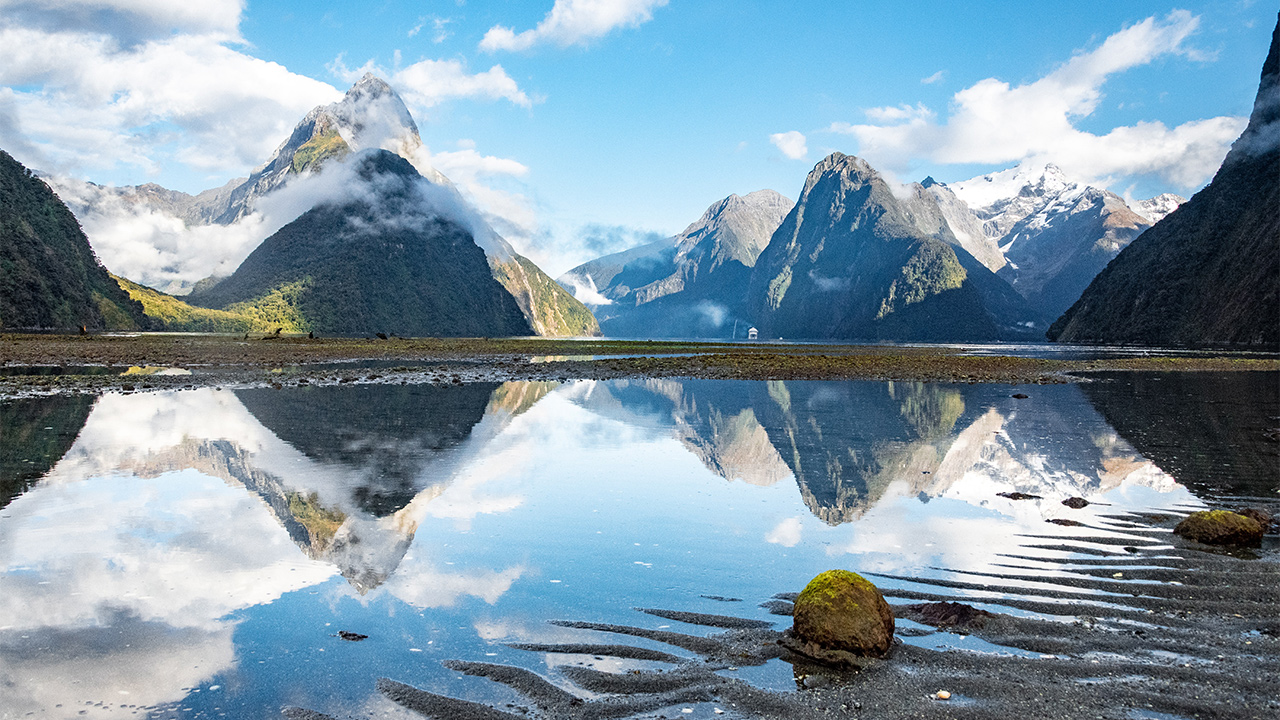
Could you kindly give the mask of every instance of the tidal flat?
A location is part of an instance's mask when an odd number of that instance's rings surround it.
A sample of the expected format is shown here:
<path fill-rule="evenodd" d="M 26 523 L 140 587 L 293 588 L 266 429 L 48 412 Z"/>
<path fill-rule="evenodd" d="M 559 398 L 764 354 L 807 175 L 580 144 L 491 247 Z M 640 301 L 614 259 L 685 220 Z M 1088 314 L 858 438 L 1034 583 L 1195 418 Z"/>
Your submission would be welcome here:
<path fill-rule="evenodd" d="M 1070 347 L 734 345 L 605 341 L 326 339 L 169 335 L 102 337 L 5 335 L 0 425 L 0 718 L 686 718 L 1104 717 L 1121 718 L 1273 717 L 1280 709 L 1280 540 L 1273 525 L 1259 548 L 1215 548 L 1180 539 L 1171 528 L 1196 509 L 1280 509 L 1280 369 L 1274 356 Z M 857 669 L 822 666 L 779 645 L 795 595 L 814 574 L 835 567 L 858 571 L 881 587 L 898 620 L 890 656 Z M 949 601 L 983 612 L 952 612 Z"/>

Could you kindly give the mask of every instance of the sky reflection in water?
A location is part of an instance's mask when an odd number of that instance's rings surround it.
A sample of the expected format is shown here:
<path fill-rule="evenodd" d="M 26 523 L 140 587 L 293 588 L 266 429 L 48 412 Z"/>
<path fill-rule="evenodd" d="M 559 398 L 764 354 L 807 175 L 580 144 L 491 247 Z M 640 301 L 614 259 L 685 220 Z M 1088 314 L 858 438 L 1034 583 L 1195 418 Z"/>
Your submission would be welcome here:
<path fill-rule="evenodd" d="M 217 390 L 103 396 L 95 404 L 36 399 L 4 407 L 4 447 L 7 503 L 0 517 L 0 717 L 125 717 L 142 706 L 163 717 L 271 716 L 290 703 L 333 712 L 399 713 L 373 691 L 381 675 L 463 699 L 511 701 L 500 686 L 444 670 L 438 661 L 455 658 L 518 664 L 554 677 L 553 666 L 578 660 L 612 671 L 641 663 L 514 651 L 502 642 L 578 642 L 591 634 L 547 625 L 553 618 L 701 630 L 633 612 L 638 605 L 781 620 L 757 606 L 775 593 L 798 590 L 816 573 L 832 567 L 897 574 L 945 575 L 935 568 L 987 570 L 1031 534 L 1083 534 L 1045 521 L 1064 516 L 1088 522 L 1094 513 L 1200 504 L 1194 495 L 1118 436 L 1096 408 L 1106 403 L 1075 385 L 1030 387 L 890 383 L 639 380 L 635 381 Z M 43 457 L 49 469 L 28 490 L 15 468 L 44 468 L 22 454 Z M 84 424 L 68 450 L 38 438 Z M 1059 502 L 1075 494 L 1111 505 L 1074 512 Z M 765 685 L 786 684 L 788 666 L 752 672 Z M 996 496 L 1011 489 L 1045 497 L 1017 502 Z M 359 644 L 338 639 L 338 629 L 370 635 Z"/>

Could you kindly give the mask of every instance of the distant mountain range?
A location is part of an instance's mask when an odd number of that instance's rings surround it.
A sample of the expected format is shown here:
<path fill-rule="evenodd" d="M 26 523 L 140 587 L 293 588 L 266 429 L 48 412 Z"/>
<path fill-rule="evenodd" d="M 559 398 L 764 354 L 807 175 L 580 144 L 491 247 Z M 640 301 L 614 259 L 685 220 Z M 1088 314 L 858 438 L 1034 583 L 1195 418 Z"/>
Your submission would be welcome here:
<path fill-rule="evenodd" d="M 90 185 L 67 188 L 73 210 L 86 216 L 114 204 L 143 208 L 175 218 L 189 227 L 232 224 L 242 220 L 296 178 L 321 173 L 330 165 L 354 154 L 385 150 L 414 163 L 415 176 L 439 190 L 430 194 L 442 212 L 465 215 L 466 222 L 457 228 L 484 251 L 490 277 L 508 294 L 526 320 L 515 334 L 584 336 L 599 334 L 598 324 L 589 310 L 526 258 L 520 255 L 467 203 L 446 177 L 422 161 L 422 144 L 416 124 L 400 97 L 382 80 L 368 73 L 348 91 L 342 101 L 314 109 L 304 117 L 263 166 L 249 176 L 193 196 L 151 184 L 117 188 Z M 277 317 L 285 327 L 353 333 L 380 331 L 394 326 L 409 334 L 409 327 L 470 327 L 487 335 L 507 334 L 516 329 L 504 321 L 492 327 L 477 325 L 462 317 L 425 324 L 383 322 L 374 314 L 332 312 L 314 321 L 295 307 L 280 315 L 280 296 L 265 288 L 266 295 L 249 298 L 228 290 L 212 291 L 224 278 L 211 277 L 190 287 L 168 286 L 164 289 L 191 291 L 191 304 L 227 310 L 228 306 L 215 304 L 227 298 L 237 297 L 235 311 L 250 318 Z M 355 266 L 345 266 L 345 254 L 331 254 L 324 274 L 329 277 L 355 278 Z M 406 270 L 392 256 L 382 258 L 381 273 L 365 277 L 370 286 L 387 283 L 387 270 Z M 453 271 L 439 267 L 414 278 L 423 283 L 437 283 Z M 353 298 L 342 295 L 351 288 L 333 289 L 332 309 Z M 313 299 L 329 291 L 314 278 L 309 294 Z M 405 293 L 398 301 L 409 302 L 413 299 L 415 286 L 400 286 Z M 429 311 L 425 306 L 411 308 L 409 314 L 420 316 Z M 278 242 L 274 245 L 292 247 L 300 251 L 311 246 Z M 465 313 L 471 305 L 450 306 Z M 471 279 L 469 272 L 459 271 L 460 275 Z M 390 276 L 410 277 L 393 271 Z"/>
<path fill-rule="evenodd" d="M 131 299 L 99 262 L 74 216 L 47 185 L 7 153 L 0 151 L 0 317 L 0 327 L 33 329 L 42 328 L 143 329 L 149 326 L 141 304 Z"/>
<path fill-rule="evenodd" d="M 1042 169 L 1019 167 L 954 184 L 951 188 L 981 222 L 984 234 L 997 244 L 1006 262 L 997 270 L 1041 315 L 1054 319 L 1069 307 L 1098 272 L 1132 240 L 1186 200 L 1167 193 L 1129 206 L 1122 198 L 1106 190 L 1073 182 L 1051 163 Z"/>
<path fill-rule="evenodd" d="M 992 340 L 1037 339 L 1124 246 L 1184 201 L 1169 193 L 1130 205 L 1109 191 L 1072 182 L 1055 166 L 1015 168 L 947 186 L 928 177 L 924 182 L 892 187 L 864 161 L 837 153 L 819 162 L 807 180 L 798 206 L 768 190 L 720 200 L 680 235 L 585 262 L 557 279 L 595 311 L 604 333 L 615 336 L 744 337 L 749 326 L 757 326 L 763 337 L 834 338 L 849 340 Z"/>
<path fill-rule="evenodd" d="M 1262 71 L 1259 88 L 1248 126 L 1235 143 L 1211 183 L 1126 248 L 1091 284 L 1049 331 L 1050 338 L 1064 342 L 1131 343 L 1158 345 L 1223 345 L 1280 348 L 1280 26 L 1278 22 Z"/>
<path fill-rule="evenodd" d="M 772 190 L 761 190 L 742 197 L 732 195 L 711 205 L 701 217 L 678 235 L 590 261 L 565 273 L 557 281 L 591 303 L 604 333 L 614 336 L 690 337 L 720 336 L 725 324 L 740 320 L 744 333 L 749 322 L 736 314 L 745 297 L 751 271 L 779 224 L 795 203 Z"/>

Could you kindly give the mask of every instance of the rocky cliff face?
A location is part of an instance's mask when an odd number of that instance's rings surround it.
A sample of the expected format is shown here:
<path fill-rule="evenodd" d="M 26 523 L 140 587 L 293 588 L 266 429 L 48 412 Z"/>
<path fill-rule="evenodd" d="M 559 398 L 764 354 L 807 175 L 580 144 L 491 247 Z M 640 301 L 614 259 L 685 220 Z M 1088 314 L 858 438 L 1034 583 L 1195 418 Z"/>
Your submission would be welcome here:
<path fill-rule="evenodd" d="M 134 329 L 145 328 L 147 322 L 140 304 L 134 301 L 119 287 L 100 263 L 71 211 L 43 181 L 5 152 L 0 151 L 0 327 L 19 328 L 53 328 Z"/>
<path fill-rule="evenodd" d="M 1248 126 L 1232 148 L 1210 184 L 1130 244 L 1091 283 L 1080 298 L 1050 327 L 1049 338 L 1065 342 L 1129 343 L 1157 345 L 1223 345 L 1280 347 L 1280 202 L 1280 26 L 1278 22 L 1262 72 L 1259 89 Z"/>
<path fill-rule="evenodd" d="M 862 159 L 834 153 L 811 170 L 800 198 L 757 261 L 750 282 L 748 297 L 762 337 L 815 338 L 854 340 L 981 341 L 1019 336 L 1034 319 L 1013 292 L 970 254 L 962 250 L 941 208 L 923 191 L 901 198 L 879 174 Z"/>
<path fill-rule="evenodd" d="M 729 337 L 734 319 L 739 320 L 743 336 L 748 324 L 739 314 L 751 269 L 793 203 L 773 190 L 760 190 L 744 196 L 732 195 L 712 205 L 679 235 L 624 252 L 605 256 L 572 269 L 558 280 L 565 287 L 585 290 L 609 302 L 592 305 L 605 333 L 616 336 Z"/>

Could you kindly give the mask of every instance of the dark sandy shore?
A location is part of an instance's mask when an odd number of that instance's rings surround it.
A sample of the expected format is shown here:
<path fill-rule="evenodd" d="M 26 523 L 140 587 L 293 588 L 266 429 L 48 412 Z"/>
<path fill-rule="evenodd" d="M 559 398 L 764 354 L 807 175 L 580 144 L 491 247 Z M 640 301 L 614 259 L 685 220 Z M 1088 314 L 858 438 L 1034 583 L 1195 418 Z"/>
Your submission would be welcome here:
<path fill-rule="evenodd" d="M 1020 553 L 1006 555 L 1008 572 L 950 581 L 910 578 L 909 590 L 891 590 L 887 595 L 899 619 L 898 640 L 889 657 L 855 669 L 824 666 L 788 651 L 778 642 L 782 633 L 754 619 L 638 608 L 634 627 L 565 619 L 554 624 L 582 630 L 582 642 L 562 645 L 513 645 L 529 652 L 653 660 L 670 665 L 665 669 L 611 673 L 576 665 L 562 665 L 551 671 L 584 692 L 577 694 L 528 669 L 459 659 L 445 664 L 458 673 L 483 677 L 513 689 L 526 701 L 495 707 L 435 694 L 385 677 L 375 684 L 384 697 L 425 717 L 443 720 L 513 720 L 517 718 L 679 718 L 685 708 L 719 709 L 726 718 L 1098 718 L 1121 720 L 1187 718 L 1271 718 L 1280 716 L 1280 556 L 1274 534 L 1263 550 L 1229 553 L 1184 541 L 1168 532 L 1179 516 L 1171 513 L 1154 516 L 1110 516 L 1096 529 L 1107 534 L 1028 536 Z M 737 677 L 737 669 L 774 660 L 792 664 L 798 691 L 786 693 L 763 691 Z M 930 624 L 950 633 L 971 634 L 1011 652 L 991 653 L 921 648 L 902 640 L 936 633 Z M 979 600 L 961 593 L 981 589 L 994 613 L 970 612 L 936 603 Z M 766 603 L 775 615 L 789 616 L 791 594 L 781 594 Z M 685 632 L 648 629 L 652 616 L 679 623 Z M 289 708 L 286 717 L 320 720 L 332 717 L 302 708 Z M 1072 550 L 1076 560 L 1049 559 L 1044 550 Z M 1017 617 L 1000 609 L 1025 609 L 1040 617 Z"/>
<path fill-rule="evenodd" d="M 935 347 L 747 344 L 530 339 L 324 339 L 162 334 L 77 336 L 66 335 L 0 334 L 0 355 L 7 374 L 0 377 L 0 396 L 71 392 L 124 391 L 218 385 L 249 386 L 369 382 L 398 383 L 682 377 L 714 379 L 863 379 L 1019 383 L 1061 383 L 1083 373 L 1099 371 L 1195 371 L 1280 370 L 1280 357 L 1246 353 L 1201 353 L 1186 357 L 1124 357 L 1085 361 L 968 354 L 960 350 Z M 129 367 L 189 369 L 191 375 L 120 375 Z M 42 374 L 29 374 L 21 367 L 43 367 Z"/>

